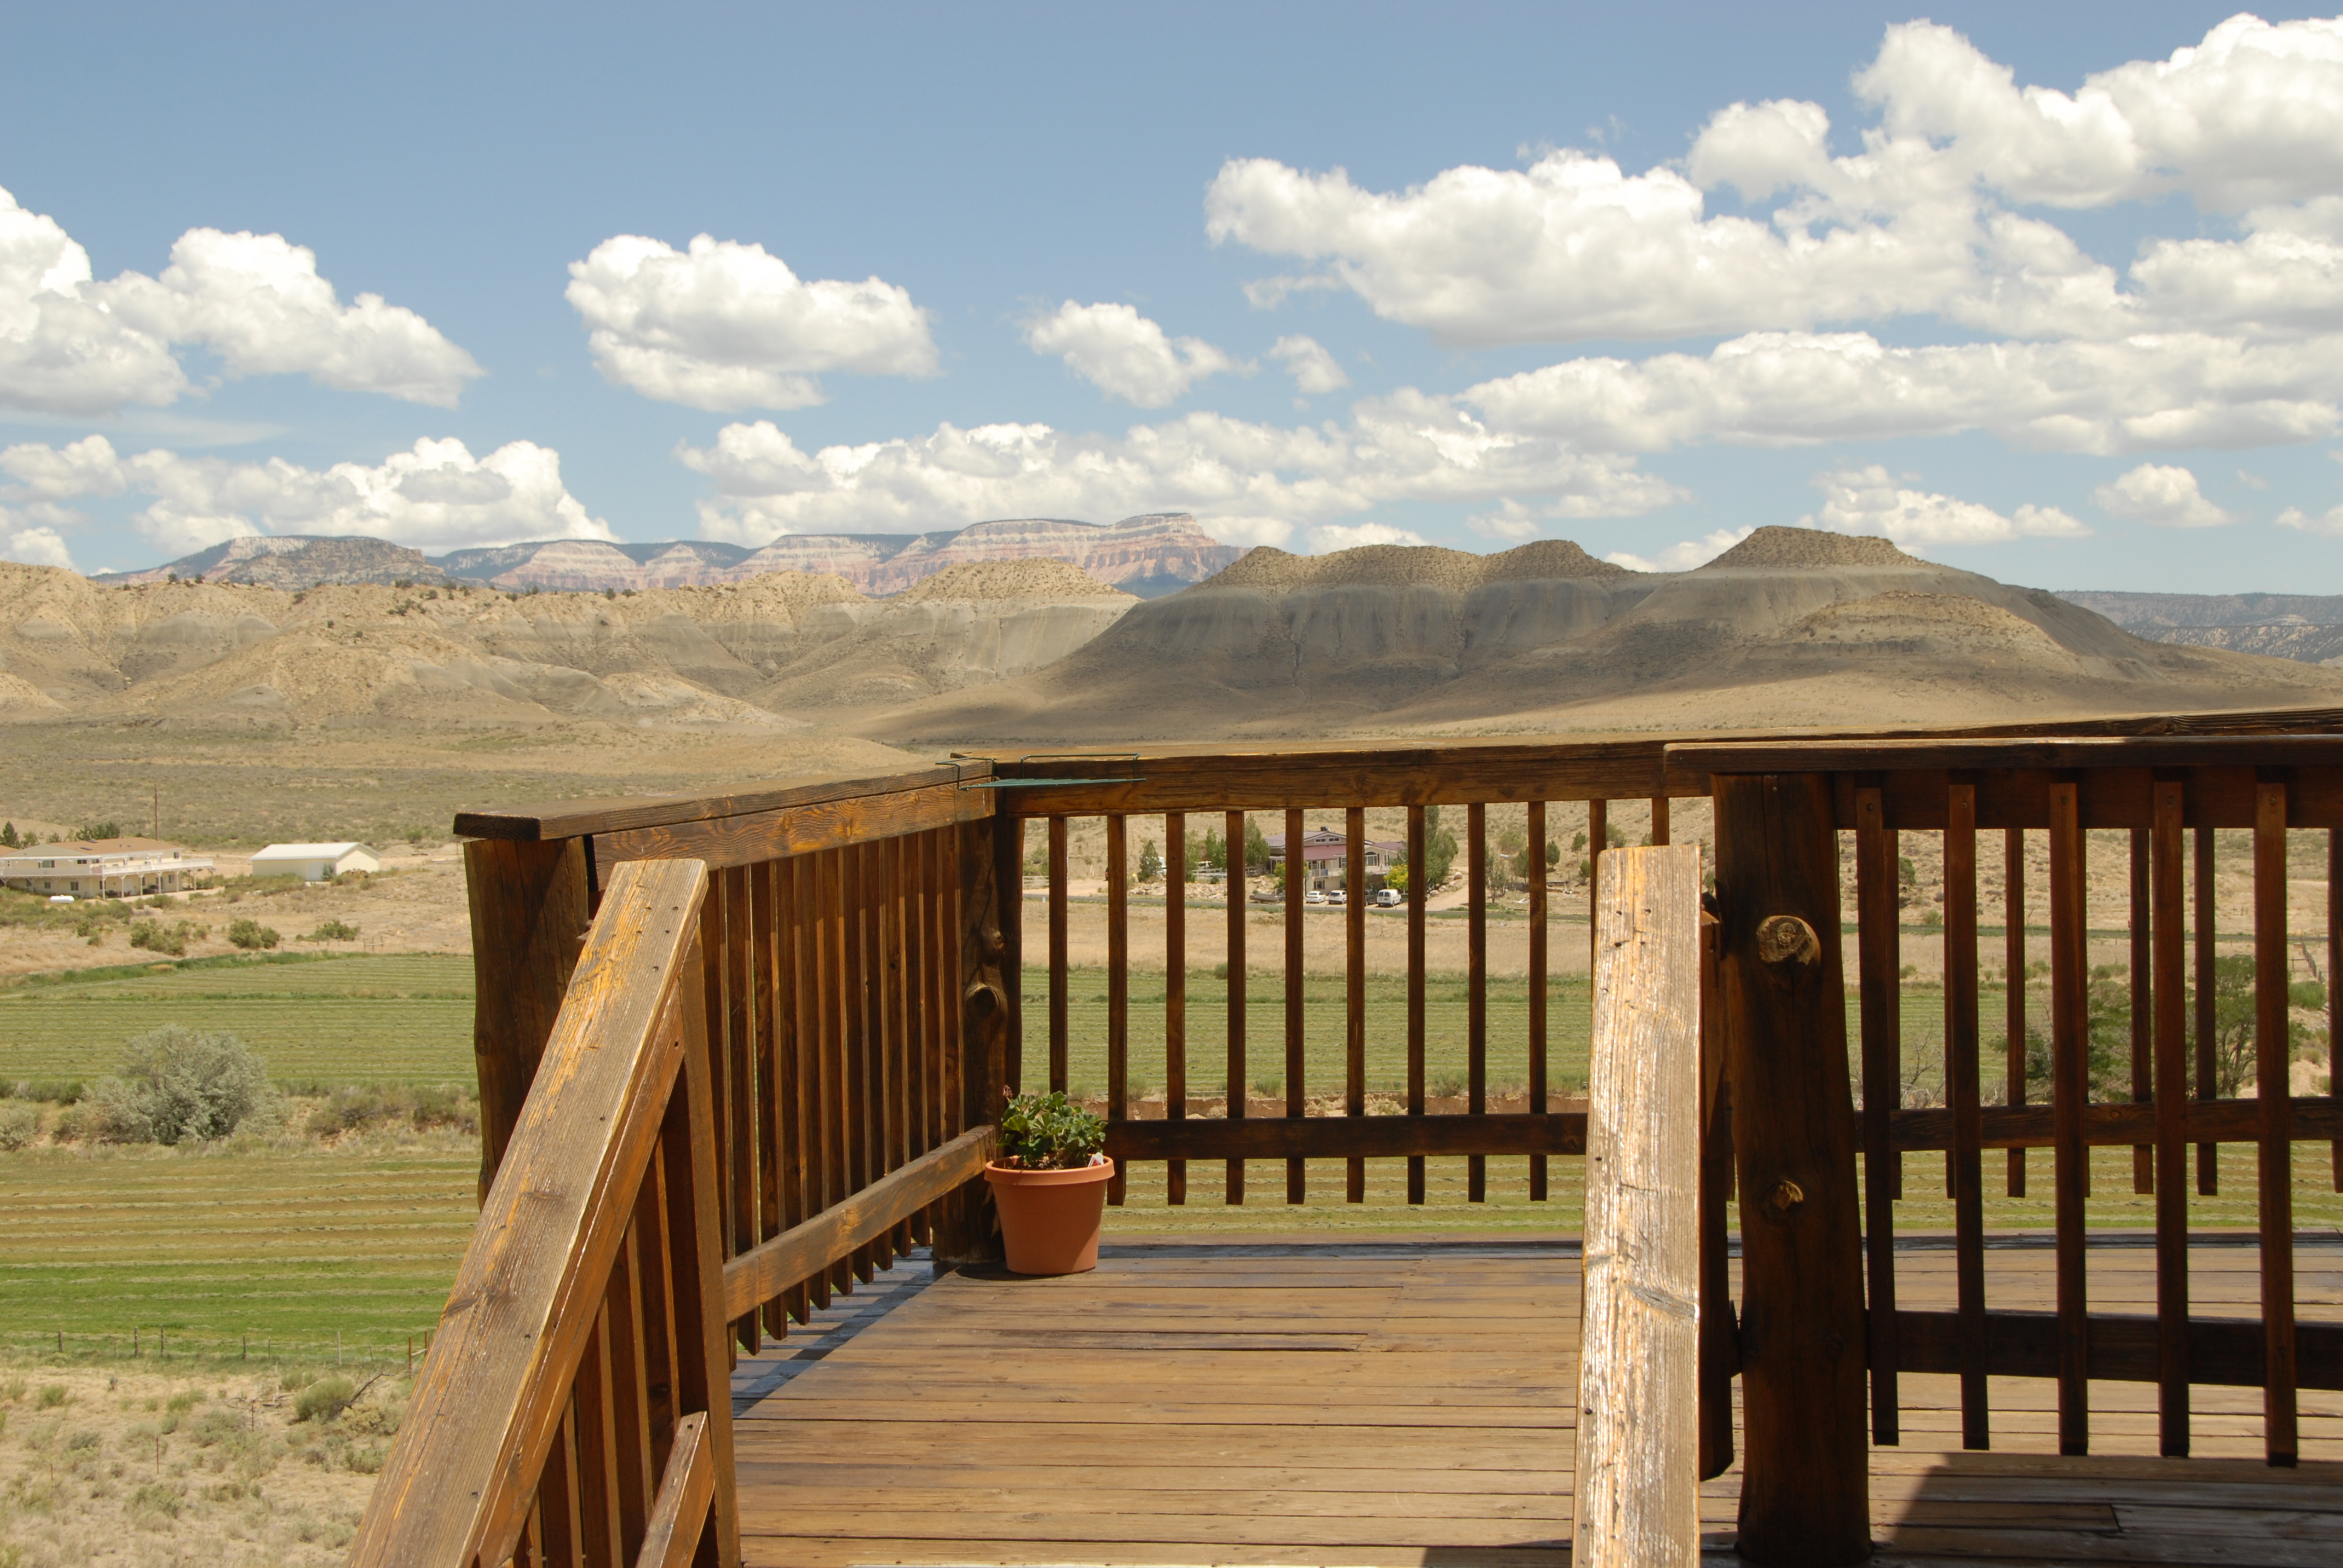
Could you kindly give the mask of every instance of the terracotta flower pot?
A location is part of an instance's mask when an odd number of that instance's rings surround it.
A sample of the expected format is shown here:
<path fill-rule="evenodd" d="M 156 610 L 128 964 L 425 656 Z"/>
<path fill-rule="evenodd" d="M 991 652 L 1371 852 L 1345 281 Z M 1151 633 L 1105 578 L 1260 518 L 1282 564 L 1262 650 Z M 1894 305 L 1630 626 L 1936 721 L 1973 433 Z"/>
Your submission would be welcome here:
<path fill-rule="evenodd" d="M 987 1164 L 984 1177 L 991 1184 L 1001 1223 L 1008 1269 L 1020 1274 L 1053 1275 L 1087 1271 L 1096 1267 L 1107 1183 L 1116 1172 L 1111 1161 L 1101 1156 L 1098 1163 L 1087 1167 L 1034 1171 Z"/>

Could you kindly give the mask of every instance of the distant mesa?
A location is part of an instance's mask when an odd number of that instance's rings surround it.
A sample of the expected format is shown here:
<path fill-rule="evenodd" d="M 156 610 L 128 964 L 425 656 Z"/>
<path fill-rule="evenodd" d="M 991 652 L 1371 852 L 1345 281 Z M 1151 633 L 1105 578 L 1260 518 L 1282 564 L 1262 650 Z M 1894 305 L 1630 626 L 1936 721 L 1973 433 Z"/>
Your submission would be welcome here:
<path fill-rule="evenodd" d="M 1932 564 L 1904 553 L 1885 537 L 1848 535 L 1812 528 L 1768 525 L 1755 529 L 1746 538 L 1697 569 L 1707 571 L 1735 569 L 1825 569 L 1844 568 L 1928 568 Z"/>
<path fill-rule="evenodd" d="M 1138 515 L 1107 526 L 1057 519 L 1004 519 L 921 534 L 786 535 L 759 548 L 704 540 L 645 543 L 558 540 L 458 550 L 435 557 L 372 538 L 283 537 L 240 538 L 144 571 L 96 576 L 99 584 L 124 585 L 193 578 L 296 590 L 331 585 L 404 582 L 441 588 L 466 581 L 508 591 L 637 591 L 736 583 L 779 571 L 836 575 L 871 598 L 895 595 L 948 567 L 972 562 L 1037 560 L 1057 561 L 1136 598 L 1155 598 L 1178 591 L 1234 564 L 1244 552 L 1212 539 L 1188 513 Z"/>

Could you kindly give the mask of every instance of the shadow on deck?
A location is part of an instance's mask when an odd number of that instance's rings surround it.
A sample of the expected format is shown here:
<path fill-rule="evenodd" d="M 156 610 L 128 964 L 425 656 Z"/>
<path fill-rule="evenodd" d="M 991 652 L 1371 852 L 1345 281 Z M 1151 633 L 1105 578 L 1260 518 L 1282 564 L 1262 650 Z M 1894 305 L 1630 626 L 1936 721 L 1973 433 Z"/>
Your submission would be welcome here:
<path fill-rule="evenodd" d="M 1110 1243 L 1095 1274 L 1042 1281 L 983 1270 L 932 1279 L 924 1261 L 899 1263 L 767 1355 L 742 1360 L 733 1380 L 744 1555 L 749 1564 L 1425 1564 L 1504 1568 L 1568 1562 L 1579 1287 L 1576 1243 L 1412 1237 L 1382 1241 Z M 2197 1459 L 2157 1459 L 2154 1385 L 2094 1383 L 2093 1458 L 2057 1458 L 2054 1386 L 2044 1380 L 1993 1380 L 1994 1452 L 1960 1453 L 1956 1379 L 1904 1374 L 1904 1446 L 1873 1451 L 1874 1561 L 2331 1564 L 2343 1547 L 2343 1394 L 2303 1393 L 2303 1465 L 2290 1473 L 2263 1465 L 2258 1390 L 2197 1388 Z M 2153 1302 L 2152 1247 L 2094 1245 L 2093 1301 L 2123 1312 Z M 2253 1252 L 2210 1237 L 2191 1254 L 2201 1299 L 2250 1315 Z M 2343 1243 L 2305 1241 L 2298 1282 L 2304 1321 L 2343 1319 Z M 2048 1292 L 2049 1251 L 2013 1237 L 1987 1260 L 2003 1298 Z M 1703 1488 L 1707 1549 L 1730 1553 L 1738 1469 Z M 1950 1304 L 1951 1271 L 1928 1269 L 1929 1239 L 1913 1238 L 1906 1304 Z"/>

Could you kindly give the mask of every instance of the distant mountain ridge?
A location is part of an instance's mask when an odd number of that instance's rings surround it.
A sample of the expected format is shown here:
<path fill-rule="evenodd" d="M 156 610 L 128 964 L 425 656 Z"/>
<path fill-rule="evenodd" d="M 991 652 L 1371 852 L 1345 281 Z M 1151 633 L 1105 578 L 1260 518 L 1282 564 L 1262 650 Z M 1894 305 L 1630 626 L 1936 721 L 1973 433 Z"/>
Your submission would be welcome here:
<path fill-rule="evenodd" d="M 2221 648 L 2322 665 L 2343 665 L 2343 596 L 2293 595 L 2258 592 L 2229 595 L 2196 595 L 2065 589 L 2058 597 L 2104 616 L 2136 635 L 2147 639 L 2182 645 Z"/>
<path fill-rule="evenodd" d="M 144 571 L 95 576 L 92 581 L 115 586 L 196 578 L 295 590 L 330 585 L 470 582 L 509 591 L 637 591 L 740 582 L 774 572 L 831 573 L 874 598 L 898 594 L 948 567 L 966 562 L 1041 559 L 1061 561 L 1138 598 L 1158 598 L 1211 577 L 1236 561 L 1243 551 L 1212 539 L 1188 513 L 1136 515 L 1105 526 L 1062 519 L 1003 519 L 923 534 L 786 535 L 759 548 L 707 540 L 637 543 L 557 540 L 458 550 L 436 557 L 375 538 L 292 536 L 239 538 Z"/>

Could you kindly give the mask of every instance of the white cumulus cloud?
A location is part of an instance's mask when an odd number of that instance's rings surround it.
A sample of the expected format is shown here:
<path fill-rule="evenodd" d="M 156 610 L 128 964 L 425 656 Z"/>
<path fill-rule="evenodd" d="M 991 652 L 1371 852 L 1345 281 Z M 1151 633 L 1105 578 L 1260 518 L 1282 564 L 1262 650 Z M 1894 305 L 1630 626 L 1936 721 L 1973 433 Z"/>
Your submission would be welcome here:
<path fill-rule="evenodd" d="M 1642 572 L 1676 572 L 1692 570 L 1720 556 L 1755 531 L 1752 526 L 1735 529 L 1717 529 L 1697 539 L 1679 541 L 1647 558 L 1626 550 L 1613 551 L 1604 558 L 1610 563 Z"/>
<path fill-rule="evenodd" d="M 1312 528 L 1308 536 L 1312 553 L 1322 554 L 1371 546 L 1398 545 L 1422 547 L 1429 542 L 1414 531 L 1390 525 L 1372 521 L 1356 525 L 1325 524 Z"/>
<path fill-rule="evenodd" d="M 1538 497 L 1552 516 L 1635 516 L 1683 498 L 1674 486 L 1638 470 L 1631 457 L 1582 452 L 1561 441 L 1495 432 L 1448 400 L 1405 391 L 1355 405 L 1348 423 L 1282 427 L 1202 412 L 1112 435 L 1071 433 L 1037 423 L 938 427 L 931 435 L 804 452 L 770 421 L 726 426 L 709 447 L 679 447 L 679 460 L 713 480 L 718 494 L 701 504 L 702 528 L 709 537 L 760 544 L 786 532 L 893 531 L 1007 516 L 1114 517 L 1157 509 L 1188 509 L 1222 538 L 1281 543 L 1293 528 L 1353 516 L 1401 499 L 1485 503 L 1504 497 Z"/>
<path fill-rule="evenodd" d="M 880 376 L 922 377 L 937 374 L 938 359 L 926 311 L 914 304 L 908 291 L 874 276 L 860 282 L 803 279 L 760 245 L 716 240 L 702 233 L 682 253 L 659 240 L 636 236 L 614 236 L 571 266 L 566 297 L 589 329 L 589 347 L 598 369 L 609 381 L 656 399 L 713 411 L 805 407 L 826 400 L 818 375 L 838 371 Z"/>
<path fill-rule="evenodd" d="M 1070 370 L 1112 397 L 1141 407 L 1162 407 L 1184 395 L 1192 385 L 1213 375 L 1243 369 L 1238 361 L 1216 347 L 1195 337 L 1170 338 L 1160 325 L 1127 305 L 1111 303 L 1081 305 L 1067 299 L 1055 313 L 1034 319 L 1026 328 L 1026 341 L 1036 353 L 1060 356 Z"/>
<path fill-rule="evenodd" d="M 175 350 L 191 346 L 210 349 L 230 377 L 298 373 L 337 389 L 375 392 L 427 404 L 450 407 L 481 369 L 418 314 L 367 293 L 347 305 L 318 270 L 315 254 L 277 236 L 190 229 L 172 247 L 170 265 L 155 277 L 126 271 L 111 280 L 95 280 L 87 253 L 53 218 L 25 210 L 0 189 L 0 406 L 68 415 L 101 416 L 134 404 L 163 407 L 187 392 L 190 383 Z"/>
<path fill-rule="evenodd" d="M 148 500 L 130 519 L 141 534 L 170 555 L 187 553 L 236 537 L 266 534 L 367 535 L 432 551 L 548 538 L 615 539 L 608 523 L 588 515 L 561 482 L 558 452 L 528 441 L 512 442 L 477 459 L 461 440 L 427 438 L 376 465 L 346 462 L 316 471 L 277 458 L 258 462 L 186 457 L 161 447 L 122 457 L 103 437 L 91 437 L 60 448 L 32 443 L 0 450 L 0 501 L 55 508 L 62 502 L 132 493 Z"/>
<path fill-rule="evenodd" d="M 1328 350 L 1308 336 L 1292 335 L 1278 337 L 1270 353 L 1283 365 L 1295 382 L 1297 390 L 1306 397 L 1331 393 L 1350 386 L 1350 378 Z"/>
<path fill-rule="evenodd" d="M 2167 528 L 2190 528 L 2218 527 L 2237 519 L 2202 495 L 2195 473 L 2183 467 L 2143 464 L 2093 490 L 2092 502 L 2112 517 Z"/>
<path fill-rule="evenodd" d="M 1859 468 L 1845 468 L 1817 476 L 1814 482 L 1825 497 L 1820 511 L 1799 519 L 1799 525 L 1848 534 L 1885 536 L 1901 546 L 1970 545 L 2004 542 L 2028 537 L 2072 538 L 2087 536 L 2090 529 L 2059 508 L 2026 504 L 2007 514 L 1950 496 L 1913 489 L 1878 465 Z"/>
<path fill-rule="evenodd" d="M 0 506 L 0 559 L 28 565 L 46 566 L 75 569 L 66 541 L 56 528 L 31 524 L 20 514 Z"/>
<path fill-rule="evenodd" d="M 2338 505 L 2318 516 L 2311 516 L 2296 508 L 2286 508 L 2275 520 L 2278 526 L 2301 531 L 2330 536 L 2343 536 L 2343 505 Z"/>

